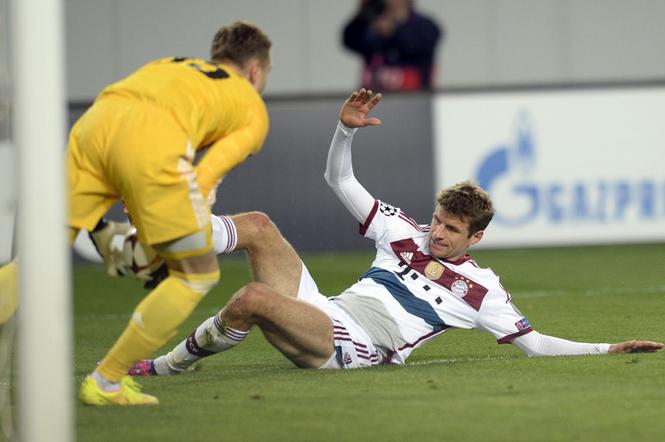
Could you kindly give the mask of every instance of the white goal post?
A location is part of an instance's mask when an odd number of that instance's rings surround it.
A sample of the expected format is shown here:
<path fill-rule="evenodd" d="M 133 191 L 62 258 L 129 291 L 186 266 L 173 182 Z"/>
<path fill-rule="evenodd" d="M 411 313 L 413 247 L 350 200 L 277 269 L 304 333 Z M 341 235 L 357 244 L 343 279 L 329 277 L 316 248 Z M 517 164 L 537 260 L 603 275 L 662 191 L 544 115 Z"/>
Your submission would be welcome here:
<path fill-rule="evenodd" d="M 18 424 L 20 441 L 73 441 L 72 384 L 72 312 L 70 282 L 70 252 L 67 244 L 64 189 L 64 146 L 66 142 L 66 108 L 64 68 L 64 5 L 62 0 L 9 0 L 10 8 L 13 98 L 13 133 L 18 161 L 17 173 L 19 194 L 18 203 L 18 244 L 20 296 L 18 314 Z"/>

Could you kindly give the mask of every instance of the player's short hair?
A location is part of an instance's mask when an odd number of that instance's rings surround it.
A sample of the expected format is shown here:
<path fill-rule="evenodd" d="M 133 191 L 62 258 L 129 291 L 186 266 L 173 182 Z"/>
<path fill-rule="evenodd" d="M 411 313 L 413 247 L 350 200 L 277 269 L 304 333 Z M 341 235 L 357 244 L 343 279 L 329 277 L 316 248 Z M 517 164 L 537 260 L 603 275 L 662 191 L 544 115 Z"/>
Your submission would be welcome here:
<path fill-rule="evenodd" d="M 440 191 L 437 195 L 436 202 L 447 213 L 458 217 L 464 221 L 469 223 L 469 236 L 487 227 L 495 213 L 489 194 L 472 181 L 464 181 L 451 186 Z"/>
<path fill-rule="evenodd" d="M 272 43 L 269 37 L 260 29 L 256 26 L 247 22 L 241 21 L 237 21 L 218 30 L 213 39 L 211 47 L 211 59 L 215 61 L 228 60 L 240 66 L 244 66 L 248 60 L 254 57 L 258 58 L 265 66 L 268 63 L 270 50 Z"/>

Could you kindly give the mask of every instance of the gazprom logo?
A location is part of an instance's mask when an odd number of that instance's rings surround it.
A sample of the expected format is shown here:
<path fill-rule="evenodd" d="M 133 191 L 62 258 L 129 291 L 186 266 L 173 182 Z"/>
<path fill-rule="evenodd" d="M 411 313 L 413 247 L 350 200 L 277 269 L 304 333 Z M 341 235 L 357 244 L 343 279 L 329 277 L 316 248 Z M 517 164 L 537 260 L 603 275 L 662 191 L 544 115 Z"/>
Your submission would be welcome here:
<path fill-rule="evenodd" d="M 475 176 L 477 183 L 491 194 L 498 208 L 493 222 L 512 227 L 522 226 L 540 219 L 551 225 L 576 224 L 600 224 L 621 223 L 630 219 L 639 221 L 660 220 L 665 219 L 665 179 L 653 177 L 623 177 L 585 176 L 585 166 L 577 164 L 574 157 L 565 162 L 571 166 L 554 172 L 556 179 L 545 179 L 540 172 L 545 165 L 539 163 L 538 152 L 539 145 L 536 126 L 527 112 L 522 111 L 516 117 L 510 140 L 496 145 L 479 163 Z M 546 176 L 553 176 L 551 169 Z"/>

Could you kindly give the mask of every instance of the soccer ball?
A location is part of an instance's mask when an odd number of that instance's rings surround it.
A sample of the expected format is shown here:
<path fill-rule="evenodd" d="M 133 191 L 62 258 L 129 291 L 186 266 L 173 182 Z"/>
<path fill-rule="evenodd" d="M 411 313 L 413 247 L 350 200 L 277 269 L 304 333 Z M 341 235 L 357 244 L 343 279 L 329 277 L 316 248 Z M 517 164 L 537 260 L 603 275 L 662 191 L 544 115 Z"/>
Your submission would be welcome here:
<path fill-rule="evenodd" d="M 126 237 L 123 246 L 123 256 L 124 262 L 138 279 L 142 281 L 147 281 L 151 279 L 150 274 L 162 265 L 163 261 L 156 253 L 152 247 L 140 243 L 136 234 L 131 234 Z"/>

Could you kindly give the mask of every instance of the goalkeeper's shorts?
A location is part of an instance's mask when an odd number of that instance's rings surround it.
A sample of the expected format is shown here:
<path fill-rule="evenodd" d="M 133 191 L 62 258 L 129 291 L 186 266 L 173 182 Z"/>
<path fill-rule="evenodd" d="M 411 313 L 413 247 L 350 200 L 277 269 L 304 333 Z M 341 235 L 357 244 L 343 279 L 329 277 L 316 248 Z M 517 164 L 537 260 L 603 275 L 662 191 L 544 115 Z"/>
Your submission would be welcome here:
<path fill-rule="evenodd" d="M 120 197 L 124 200 L 142 243 L 150 245 L 167 242 L 209 228 L 210 208 L 200 191 L 193 162 L 195 153 L 188 136 L 171 114 L 159 106 L 127 98 L 107 97 L 97 101 L 77 122 L 70 133 L 68 152 L 68 190 L 70 214 L 68 223 L 75 228 L 92 230 L 100 219 Z"/>

